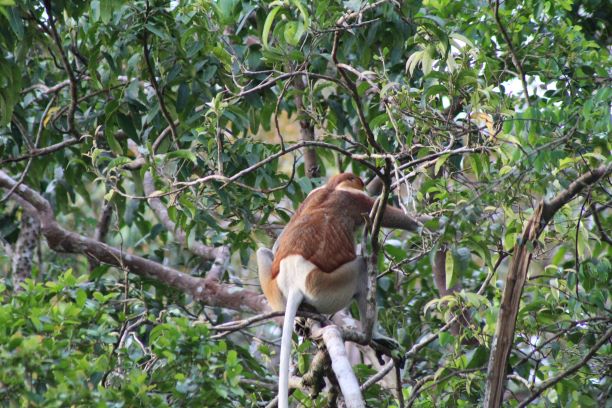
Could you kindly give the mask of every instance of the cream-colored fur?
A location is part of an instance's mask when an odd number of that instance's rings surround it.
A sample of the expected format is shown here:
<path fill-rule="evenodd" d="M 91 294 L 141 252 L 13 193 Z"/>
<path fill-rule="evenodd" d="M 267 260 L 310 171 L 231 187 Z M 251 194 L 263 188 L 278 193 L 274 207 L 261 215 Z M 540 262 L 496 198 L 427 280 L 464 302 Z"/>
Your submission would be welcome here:
<path fill-rule="evenodd" d="M 348 191 L 352 193 L 361 194 L 369 197 L 369 195 L 363 190 L 352 187 L 349 183 L 345 182 L 341 182 L 335 189 L 335 190 L 339 190 Z"/>
<path fill-rule="evenodd" d="M 353 261 L 346 264 L 331 273 L 322 272 L 315 265 L 299 255 L 291 255 L 282 260 L 280 264 L 280 270 L 277 280 L 279 288 L 286 298 L 290 290 L 298 290 L 304 295 L 304 302 L 312 306 L 321 313 L 326 314 L 334 313 L 349 305 L 357 292 L 359 276 L 363 269 L 363 261 Z"/>

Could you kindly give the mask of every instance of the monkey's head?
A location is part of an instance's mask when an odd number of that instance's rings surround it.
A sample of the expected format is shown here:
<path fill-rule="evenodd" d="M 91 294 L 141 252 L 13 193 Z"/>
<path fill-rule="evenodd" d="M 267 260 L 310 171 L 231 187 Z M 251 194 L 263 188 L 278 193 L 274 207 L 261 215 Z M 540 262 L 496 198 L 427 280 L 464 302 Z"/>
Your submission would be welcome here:
<path fill-rule="evenodd" d="M 333 189 L 341 188 L 345 189 L 349 188 L 356 189 L 362 191 L 364 190 L 364 184 L 360 177 L 354 175 L 354 174 L 346 172 L 348 173 L 341 173 L 330 178 L 327 183 L 327 187 Z"/>

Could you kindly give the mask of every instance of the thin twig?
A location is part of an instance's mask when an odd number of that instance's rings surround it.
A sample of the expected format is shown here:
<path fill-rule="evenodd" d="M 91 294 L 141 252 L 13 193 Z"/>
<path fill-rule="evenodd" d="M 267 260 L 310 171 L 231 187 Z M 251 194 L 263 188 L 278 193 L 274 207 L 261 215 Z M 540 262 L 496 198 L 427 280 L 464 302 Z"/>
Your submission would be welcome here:
<path fill-rule="evenodd" d="M 33 160 L 33 156 L 30 156 L 26 165 L 20 177 L 15 185 L 0 199 L 0 203 L 1 203 L 8 199 L 19 185 L 24 181 L 28 173 L 31 166 Z M 37 133 L 33 146 L 33 150 L 36 150 L 41 136 L 44 125 L 45 119 L 51 107 L 55 100 L 55 96 L 53 96 L 47 105 L 43 113 L 39 123 L 39 127 Z"/>
<path fill-rule="evenodd" d="M 50 154 L 68 147 L 79 143 L 83 140 L 83 136 L 79 138 L 70 138 L 61 142 L 43 148 L 37 149 L 26 154 L 22 156 L 9 158 L 0 161 L 0 165 L 4 164 L 9 163 L 17 162 L 29 159 L 34 157 L 38 157 Z"/>
<path fill-rule="evenodd" d="M 47 15 L 52 36 L 58 48 L 64 69 L 69 77 L 71 100 L 68 116 L 68 132 L 77 139 L 78 135 L 75 124 L 75 114 L 77 106 L 78 96 L 78 91 L 76 77 L 71 67 L 66 54 L 62 46 L 62 43 L 55 25 L 55 20 L 52 11 L 51 0 L 44 0 L 44 4 Z"/>
<path fill-rule="evenodd" d="M 607 331 L 595 344 L 580 361 L 557 375 L 542 382 L 529 397 L 520 402 L 517 408 L 521 408 L 525 407 L 534 400 L 546 390 L 565 378 L 575 373 L 582 367 L 587 364 L 589 360 L 593 357 L 598 350 L 609 341 L 612 336 L 612 328 L 609 328 Z"/>
<path fill-rule="evenodd" d="M 178 149 L 177 131 L 173 120 L 168 110 L 164 101 L 162 91 L 158 84 L 150 54 L 150 49 L 148 43 L 148 31 L 146 27 L 146 24 L 150 16 L 150 7 L 148 0 L 146 2 L 145 21 L 143 27 L 143 49 L 145 62 L 149 73 L 151 85 L 153 86 L 162 114 L 170 128 L 173 140 Z"/>
<path fill-rule="evenodd" d="M 503 25 L 502 25 L 499 13 L 500 0 L 496 0 L 493 7 L 494 11 L 494 18 L 497 25 L 509 49 L 511 55 L 511 59 L 519 75 L 525 95 L 525 99 L 528 106 L 531 106 L 529 93 L 527 84 L 525 74 L 522 67 L 512 43 L 511 39 L 507 31 Z"/>
<path fill-rule="evenodd" d="M 243 91 L 238 94 L 232 96 L 232 99 L 237 98 L 241 98 L 245 96 L 265 90 L 275 85 L 279 81 L 292 78 L 298 76 L 303 76 L 327 80 L 338 84 L 346 88 L 346 85 L 341 81 L 334 77 L 322 74 L 319 74 L 306 71 L 297 71 L 295 72 L 283 73 L 269 79 L 252 88 Z M 244 74 L 251 75 L 257 75 L 263 72 L 254 72 L 248 71 Z"/>
<path fill-rule="evenodd" d="M 612 239 L 606 232 L 603 226 L 599 217 L 599 213 L 597 209 L 595 204 L 590 205 L 592 209 L 591 213 L 593 217 L 593 219 L 600 233 L 602 240 L 608 244 L 608 245 L 612 245 Z"/>

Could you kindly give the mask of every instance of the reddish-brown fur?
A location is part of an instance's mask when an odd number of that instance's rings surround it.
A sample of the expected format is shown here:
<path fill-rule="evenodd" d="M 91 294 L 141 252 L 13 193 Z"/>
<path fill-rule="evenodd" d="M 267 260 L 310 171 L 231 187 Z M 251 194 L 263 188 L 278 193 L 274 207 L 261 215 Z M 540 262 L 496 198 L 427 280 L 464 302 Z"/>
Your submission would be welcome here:
<path fill-rule="evenodd" d="M 364 223 L 375 202 L 363 192 L 364 186 L 362 180 L 348 172 L 331 178 L 326 185 L 312 192 L 297 210 L 277 241 L 275 253 L 265 248 L 260 248 L 257 252 L 259 278 L 266 297 L 274 310 L 285 310 L 281 347 L 279 377 L 279 407 L 288 408 L 288 379 L 293 321 L 300 304 L 306 302 L 322 313 L 333 313 L 347 306 L 353 299 L 357 299 L 362 321 L 366 315 L 367 269 L 364 259 L 356 257 L 354 236 L 357 228 Z M 387 205 L 382 218 L 382 226 L 416 230 L 420 224 L 398 209 Z M 283 262 L 283 274 L 279 277 L 281 262 Z"/>
<path fill-rule="evenodd" d="M 329 273 L 356 257 L 355 251 L 354 234 L 357 227 L 363 224 L 373 204 L 373 199 L 362 193 L 336 189 L 340 184 L 345 187 L 363 190 L 364 185 L 360 178 L 350 173 L 342 173 L 331 178 L 325 186 L 311 193 L 298 209 L 283 232 L 273 263 L 271 276 L 273 280 L 279 273 L 281 260 L 291 255 L 300 255 L 318 267 L 321 271 Z"/>

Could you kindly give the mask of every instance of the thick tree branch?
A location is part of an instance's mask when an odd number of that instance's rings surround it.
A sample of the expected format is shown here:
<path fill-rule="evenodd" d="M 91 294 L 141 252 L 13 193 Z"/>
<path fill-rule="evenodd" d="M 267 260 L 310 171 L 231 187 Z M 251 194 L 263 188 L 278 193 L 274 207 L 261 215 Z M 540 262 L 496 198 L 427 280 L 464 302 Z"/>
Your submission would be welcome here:
<path fill-rule="evenodd" d="M 96 227 L 94 234 L 94 238 L 96 241 L 105 242 L 106 236 L 108 232 L 110 226 L 110 222 L 112 218 L 113 207 L 110 201 L 106 201 L 103 206 L 102 213 L 99 221 Z"/>
<path fill-rule="evenodd" d="M 587 187 L 595 183 L 610 173 L 612 165 L 608 164 L 586 173 L 570 184 L 568 188 L 555 196 L 551 201 L 541 201 L 526 225 L 521 236 L 514 247 L 512 260 L 505 283 L 495 334 L 492 341 L 491 350 L 488 366 L 484 405 L 488 408 L 495 408 L 501 406 L 505 385 L 507 363 L 513 343 L 516 321 L 523 289 L 526 279 L 532 255 L 530 245 L 534 244 L 545 227 L 559 209 Z"/>
<path fill-rule="evenodd" d="M 67 230 L 60 226 L 55 219 L 51 206 L 45 198 L 25 184 L 21 184 L 16 188 L 13 198 L 26 202 L 37 211 L 37 217 L 41 223 L 42 232 L 53 251 L 85 255 L 102 263 L 125 269 L 142 277 L 154 280 L 180 290 L 190 295 L 196 300 L 206 305 L 222 307 L 240 311 L 255 312 L 262 312 L 269 309 L 263 295 L 248 290 L 240 289 L 233 285 L 226 285 L 213 278 L 203 278 L 193 277 L 177 270 L 139 256 L 130 254 L 106 244 Z M 17 182 L 0 170 L 0 188 L 11 189 Z"/>
<path fill-rule="evenodd" d="M 358 408 L 365 407 L 358 381 L 354 373 L 348 358 L 342 337 L 341 332 L 338 327 L 334 325 L 323 327 L 321 334 L 330 357 L 332 368 L 339 383 L 347 408 Z"/>
<path fill-rule="evenodd" d="M 40 225 L 38 219 L 30 215 L 24 211 L 22 217 L 19 235 L 12 254 L 12 271 L 13 287 L 16 292 L 20 287 L 19 283 L 31 276 L 34 256 L 39 241 Z"/>
<path fill-rule="evenodd" d="M 94 233 L 94 240 L 101 242 L 105 242 L 112 218 L 113 206 L 111 202 L 105 200 L 100 218 L 96 226 Z M 90 270 L 92 270 L 100 265 L 96 260 L 90 259 Z"/>
<path fill-rule="evenodd" d="M 542 220 L 545 224 L 541 225 L 538 232 L 539 234 L 560 208 L 570 201 L 585 188 L 595 183 L 610 174 L 612 170 L 612 164 L 606 164 L 586 173 L 570 184 L 567 189 L 555 196 L 552 200 L 543 202 Z"/>

